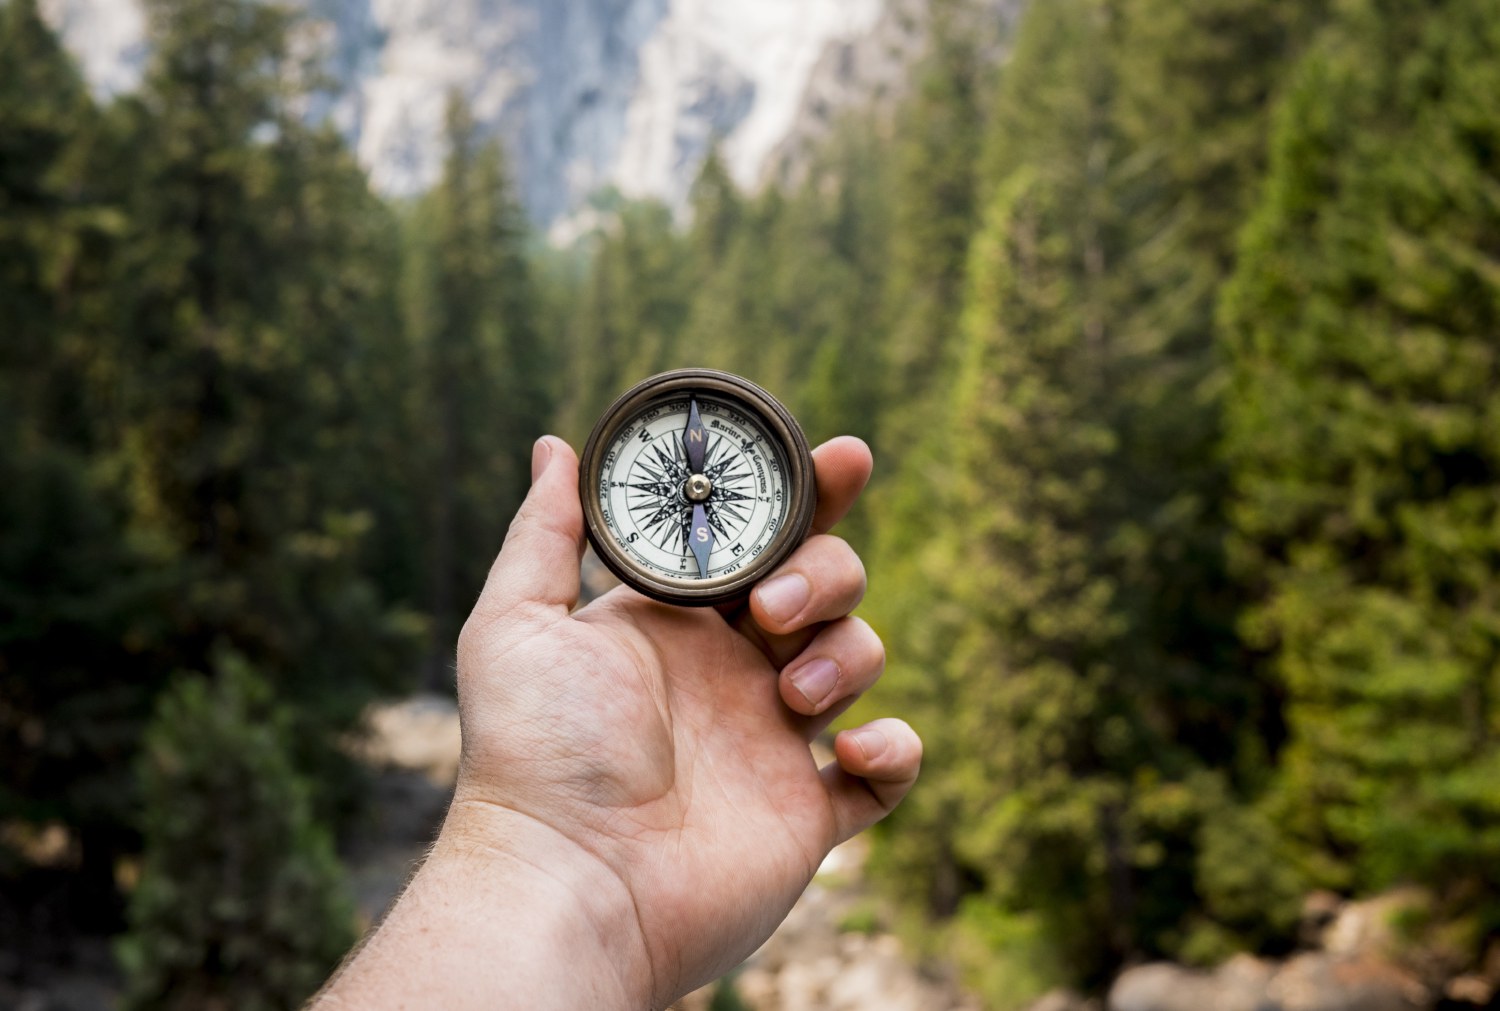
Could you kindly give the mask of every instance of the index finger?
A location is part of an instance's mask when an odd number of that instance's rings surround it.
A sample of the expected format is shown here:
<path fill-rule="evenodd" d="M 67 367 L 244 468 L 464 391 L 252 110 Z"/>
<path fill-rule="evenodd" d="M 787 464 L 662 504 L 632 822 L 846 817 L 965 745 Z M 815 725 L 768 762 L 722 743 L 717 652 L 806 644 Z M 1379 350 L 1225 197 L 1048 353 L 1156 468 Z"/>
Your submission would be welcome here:
<path fill-rule="evenodd" d="M 806 557 L 807 544 L 830 529 L 847 514 L 868 482 L 873 466 L 871 452 L 863 440 L 852 436 L 840 436 L 821 445 L 812 452 L 817 488 L 817 503 L 809 538 L 787 564 L 794 564 L 799 555 Z M 782 634 L 773 633 L 761 628 L 754 619 L 748 599 L 719 607 L 726 620 L 760 648 L 778 668 L 802 651 L 822 627 L 823 622 Z M 856 601 L 863 594 L 864 572 L 856 558 L 853 566 L 834 567 L 838 575 L 831 584 L 809 588 L 811 598 L 848 597 Z"/>
<path fill-rule="evenodd" d="M 853 436 L 839 436 L 817 447 L 812 454 L 817 486 L 817 503 L 810 535 L 826 533 L 847 514 L 870 479 L 873 467 L 873 459 L 869 448 L 863 440 Z"/>

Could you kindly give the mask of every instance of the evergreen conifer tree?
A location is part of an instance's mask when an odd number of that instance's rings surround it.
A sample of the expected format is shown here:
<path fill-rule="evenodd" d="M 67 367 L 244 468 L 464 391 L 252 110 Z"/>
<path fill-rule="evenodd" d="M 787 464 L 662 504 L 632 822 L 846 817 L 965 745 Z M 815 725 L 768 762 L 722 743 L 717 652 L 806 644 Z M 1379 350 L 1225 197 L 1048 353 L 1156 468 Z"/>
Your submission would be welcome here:
<path fill-rule="evenodd" d="M 617 200 L 591 239 L 591 259 L 569 325 L 567 339 L 571 395 L 565 404 L 562 430 L 580 445 L 598 416 L 616 396 L 645 376 L 682 363 L 676 351 L 692 301 L 693 270 L 685 242 L 675 227 L 670 209 L 658 202 Z"/>
<path fill-rule="evenodd" d="M 73 829 L 81 851 L 76 887 L 89 929 L 117 927 L 113 872 L 115 855 L 132 844 L 129 816 L 134 796 L 128 763 L 161 673 L 153 652 L 161 636 L 162 581 L 150 571 L 146 550 L 130 536 L 121 484 L 100 458 L 110 432 L 98 419 L 89 379 L 98 367 L 89 338 L 90 317 L 106 294 L 101 281 L 120 214 L 104 195 L 93 161 L 101 121 L 72 62 L 40 17 L 34 0 L 15 0 L 0 7 L 0 329 L 0 548 L 0 763 L 7 771 L 0 793 L 0 821 L 20 824 L 59 821 Z"/>
<path fill-rule="evenodd" d="M 329 834 L 313 820 L 308 788 L 289 760 L 292 730 L 287 712 L 274 704 L 269 685 L 239 657 L 224 657 L 214 680 L 185 675 L 161 697 L 142 755 L 144 857 L 140 879 L 129 904 L 130 929 L 116 947 L 126 975 L 127 1008 L 177 1009 L 224 1008 L 239 1011 L 274 1011 L 297 1006 L 313 993 L 354 939 L 352 910 Z"/>
<path fill-rule="evenodd" d="M 12 376 L 22 367 L 39 372 L 10 391 L 12 397 L 36 395 L 37 378 L 44 379 L 50 360 L 56 357 L 55 333 L 61 324 L 62 294 L 74 242 L 70 226 L 76 224 L 78 188 L 77 151 L 95 113 L 76 68 L 40 16 L 34 0 L 14 0 L 0 9 L 0 317 L 7 321 L 6 338 L 0 348 L 0 362 Z"/>
<path fill-rule="evenodd" d="M 888 468 L 899 468 L 907 453 L 928 453 L 922 436 L 933 419 L 925 409 L 950 384 L 957 355 L 956 325 L 963 291 L 965 260 L 977 217 L 976 179 L 984 127 L 981 94 L 986 76 L 980 57 L 982 11 L 970 0 L 937 0 L 927 13 L 927 51 L 913 71 L 912 93 L 898 108 L 890 151 L 892 223 L 881 355 L 885 369 L 884 400 L 903 409 L 890 411 L 877 447 Z"/>
<path fill-rule="evenodd" d="M 808 334 L 798 344 L 800 384 L 798 417 L 817 438 L 852 433 L 874 445 L 884 407 L 884 359 L 877 348 L 885 319 L 882 304 L 891 226 L 885 199 L 888 185 L 880 142 L 867 118 L 855 116 L 838 125 L 810 168 L 807 178 L 795 196 L 789 217 L 795 230 L 786 240 L 802 252 L 789 276 L 807 306 L 799 312 L 811 321 Z M 844 522 L 842 535 L 858 544 L 866 539 L 863 507 Z M 809 227 L 816 229 L 812 237 L 803 237 Z"/>
<path fill-rule="evenodd" d="M 1200 161 L 1231 159 L 1230 178 L 1174 148 L 1174 166 L 1143 168 L 1155 142 L 1129 118 L 1167 114 L 1181 91 L 1212 90 L 1206 70 L 1178 67 L 1186 40 L 1213 47 L 1199 28 L 1150 40 L 1161 49 L 1142 52 L 1117 6 L 1081 0 L 1029 11 L 1001 79 L 980 176 L 990 207 L 971 249 L 961 357 L 948 413 L 933 416 L 933 459 L 902 477 L 913 517 L 882 533 L 880 559 L 893 559 L 902 590 L 883 602 L 896 658 L 883 688 L 920 714 L 941 788 L 912 799 L 884 840 L 884 855 L 908 882 L 925 885 L 931 911 L 964 915 L 998 943 L 1035 952 L 1027 959 L 1067 976 L 1098 979 L 1125 959 L 1166 952 L 1203 958 L 1223 954 L 1229 929 L 1263 928 L 1231 916 L 1236 878 L 1224 873 L 1221 822 L 1266 827 L 1239 809 L 1233 782 L 1253 787 L 1264 780 L 1261 720 L 1269 707 L 1235 643 L 1217 521 L 1223 490 L 1211 462 L 1218 406 L 1205 390 L 1218 365 L 1211 320 L 1215 273 L 1195 289 L 1169 291 L 1154 271 L 1223 263 L 1203 248 L 1140 248 L 1149 229 L 1207 203 L 1233 221 L 1220 199 L 1244 199 L 1257 177 L 1251 130 L 1232 156 L 1210 146 Z M 1287 57 L 1270 48 L 1236 71 L 1259 84 L 1230 112 L 1206 112 L 1198 127 L 1207 139 L 1218 117 L 1265 122 L 1268 85 Z M 1294 907 L 1296 886 L 1266 857 L 1255 864 L 1272 916 Z M 1156 60 L 1186 78 L 1160 94 L 1121 83 L 1128 70 Z M 1220 909 L 1197 906 L 1194 889 L 1225 898 Z M 933 514 L 961 518 L 935 532 Z"/>
<path fill-rule="evenodd" d="M 744 220 L 744 201 L 729 173 L 717 143 L 709 151 L 693 185 L 690 196 L 691 226 L 688 239 L 691 269 L 700 281 L 704 280 L 723 263 L 732 242 Z"/>
<path fill-rule="evenodd" d="M 453 645 L 468 602 L 477 594 L 509 520 L 529 484 L 530 447 L 545 425 L 548 362 L 537 328 L 536 295 L 525 253 L 526 228 L 513 194 L 499 143 L 482 137 L 466 104 L 456 95 L 450 99 L 447 122 L 448 153 L 442 179 L 424 203 L 422 256 L 427 265 L 411 315 L 415 343 L 426 366 L 422 429 L 431 434 L 423 470 L 431 511 L 426 523 L 429 567 L 427 610 L 431 618 L 427 679 L 430 687 L 442 687 L 450 677 Z"/>
<path fill-rule="evenodd" d="M 701 282 L 693 290 L 689 313 L 676 344 L 682 363 L 706 365 L 742 374 L 773 390 L 786 390 L 789 379 L 785 335 L 778 328 L 774 289 L 778 264 L 771 258 L 775 235 L 785 219 L 786 203 L 781 191 L 773 187 L 751 200 L 742 202 L 738 225 L 728 237 L 721 256 L 706 270 Z M 696 218 L 688 238 L 690 250 L 706 243 L 705 230 L 713 227 L 712 216 L 700 225 Z M 707 203 L 700 200 L 699 210 L 709 210 Z"/>
<path fill-rule="evenodd" d="M 1141 744 L 1115 713 L 1113 654 L 1121 633 L 1115 582 L 1098 552 L 1117 517 L 1106 491 L 1116 442 L 1110 418 L 1108 295 L 1100 250 L 1117 224 L 1102 169 L 1110 163 L 1109 72 L 1100 59 L 1102 8 L 1086 0 L 1036 8 L 1026 20 L 997 104 L 997 118 L 1029 118 L 1030 131 L 1048 142 L 1028 144 L 993 193 L 971 255 L 960 386 L 950 411 L 940 421 L 943 475 L 924 512 L 956 518 L 905 555 L 917 562 L 921 593 L 937 597 L 934 605 L 898 626 L 894 638 L 920 648 L 892 665 L 889 687 L 921 708 L 918 726 L 935 746 L 923 764 L 944 784 L 902 814 L 904 843 L 890 833 L 891 856 L 928 887 L 932 912 L 951 915 L 966 891 L 978 887 L 1005 914 L 1035 913 L 1058 921 L 1048 932 L 1084 971 L 1102 968 L 1107 941 L 1091 922 L 1128 930 L 1134 917 L 1126 825 L 1131 798 L 1121 765 Z M 1042 65 L 1055 75 L 1045 97 L 1025 87 Z M 1122 957 L 1133 942 L 1121 935 L 1113 946 Z M 1102 723 L 1115 727 L 1101 740 Z"/>
<path fill-rule="evenodd" d="M 308 718 L 348 724 L 376 686 L 393 684 L 405 655 L 400 634 L 375 588 L 358 570 L 371 516 L 356 498 L 361 463 L 355 389 L 362 360 L 359 305 L 375 286 L 379 208 L 340 195 L 363 190 L 362 180 L 331 136 L 310 133 L 293 114 L 296 80 L 287 67 L 288 14 L 281 8 L 240 0 L 152 0 L 153 58 L 141 93 L 120 107 L 138 152 L 126 205 L 130 227 L 111 280 L 121 294 L 116 327 L 106 347 L 125 379 L 112 405 L 124 462 L 130 473 L 137 521 L 163 543 L 183 588 L 174 606 L 173 665 L 201 670 L 221 641 L 234 645 L 301 702 Z"/>
<path fill-rule="evenodd" d="M 1252 646 L 1268 651 L 1286 696 L 1290 738 L 1278 776 L 1280 823 L 1297 843 L 1305 872 L 1326 886 L 1366 889 L 1409 878 L 1495 894 L 1500 753 L 1495 740 L 1500 621 L 1494 592 L 1500 509 L 1500 347 L 1500 204 L 1494 199 L 1500 174 L 1500 23 L 1484 0 L 1407 5 L 1370 1 L 1340 5 L 1336 28 L 1303 65 L 1277 123 L 1270 179 L 1243 243 L 1240 265 L 1223 307 L 1232 372 L 1226 447 L 1238 494 L 1233 516 L 1246 576 L 1261 602 L 1244 624 Z"/>

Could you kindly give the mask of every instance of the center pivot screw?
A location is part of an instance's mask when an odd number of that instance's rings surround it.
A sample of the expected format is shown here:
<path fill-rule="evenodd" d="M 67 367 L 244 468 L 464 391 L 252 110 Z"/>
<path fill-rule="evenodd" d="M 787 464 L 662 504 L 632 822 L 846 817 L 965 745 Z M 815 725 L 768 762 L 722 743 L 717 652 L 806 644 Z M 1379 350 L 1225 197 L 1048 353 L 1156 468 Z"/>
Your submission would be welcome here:
<path fill-rule="evenodd" d="M 710 497 L 712 490 L 712 482 L 704 474 L 694 474 L 685 483 L 683 489 L 684 494 L 689 501 L 697 503 L 706 501 Z"/>

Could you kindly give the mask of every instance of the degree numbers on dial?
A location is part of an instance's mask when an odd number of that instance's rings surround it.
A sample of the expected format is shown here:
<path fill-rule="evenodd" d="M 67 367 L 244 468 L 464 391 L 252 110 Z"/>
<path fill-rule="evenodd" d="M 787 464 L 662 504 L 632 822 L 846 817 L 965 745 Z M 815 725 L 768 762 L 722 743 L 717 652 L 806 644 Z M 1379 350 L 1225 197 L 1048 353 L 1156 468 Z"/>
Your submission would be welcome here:
<path fill-rule="evenodd" d="M 662 403 L 652 405 L 621 428 L 605 450 L 598 490 L 604 521 L 612 535 L 636 563 L 662 576 L 689 580 L 725 576 L 737 571 L 768 548 L 788 516 L 787 463 L 779 446 L 756 420 L 733 406 L 706 397 L 677 395 Z M 712 483 L 712 492 L 702 504 L 713 537 L 705 576 L 691 548 L 693 506 L 684 493 L 684 485 L 693 474 L 684 442 L 692 401 L 696 401 L 706 435 L 702 472 Z"/>

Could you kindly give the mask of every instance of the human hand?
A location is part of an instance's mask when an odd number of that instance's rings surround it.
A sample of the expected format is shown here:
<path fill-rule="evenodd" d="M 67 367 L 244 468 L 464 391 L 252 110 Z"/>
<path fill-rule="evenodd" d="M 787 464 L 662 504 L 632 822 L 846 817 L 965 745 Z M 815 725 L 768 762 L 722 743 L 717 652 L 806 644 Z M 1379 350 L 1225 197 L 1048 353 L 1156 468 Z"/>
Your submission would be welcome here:
<path fill-rule="evenodd" d="M 552 907 L 545 919 L 548 942 L 529 948 L 531 974 L 508 975 L 500 995 L 513 994 L 517 978 L 547 985 L 549 954 L 559 946 L 564 982 L 550 984 L 549 1006 L 660 1006 L 731 968 L 757 947 L 782 920 L 830 849 L 888 813 L 916 780 L 922 744 L 901 720 L 879 720 L 835 738 L 836 762 L 819 771 L 808 743 L 880 675 L 884 648 L 866 623 L 847 616 L 865 592 L 864 569 L 851 548 L 825 532 L 849 509 L 870 475 L 869 451 L 858 439 L 836 439 L 814 452 L 819 497 L 813 535 L 737 609 L 683 609 L 657 604 L 622 586 L 575 612 L 583 537 L 575 454 L 550 436 L 536 445 L 532 491 L 518 514 L 459 644 L 459 692 L 464 748 L 455 799 L 430 861 L 448 861 L 421 899 L 427 929 L 440 905 L 461 921 L 474 893 L 500 881 L 520 885 L 505 912 L 527 914 L 529 900 Z M 454 943 L 478 952 L 488 932 L 502 951 L 516 940 L 515 927 L 480 915 Z M 463 990 L 484 1005 L 482 982 Z M 586 984 L 586 996 L 568 990 L 568 983 Z"/>

